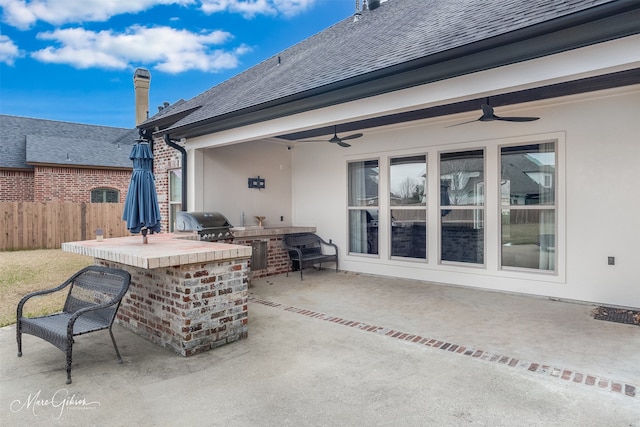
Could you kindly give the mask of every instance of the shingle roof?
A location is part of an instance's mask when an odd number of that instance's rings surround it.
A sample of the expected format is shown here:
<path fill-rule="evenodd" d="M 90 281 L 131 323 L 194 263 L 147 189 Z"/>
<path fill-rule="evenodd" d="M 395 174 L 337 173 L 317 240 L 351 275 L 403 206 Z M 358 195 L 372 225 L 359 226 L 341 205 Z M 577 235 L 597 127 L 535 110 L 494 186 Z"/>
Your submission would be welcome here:
<path fill-rule="evenodd" d="M 609 0 L 424 0 L 389 0 L 376 9 L 363 12 L 361 19 L 356 22 L 350 17 L 276 55 L 168 111 L 162 111 L 150 119 L 148 124 L 187 109 L 200 108 L 175 123 L 172 128 L 188 125 L 313 90 L 342 81 L 465 46 L 581 11 L 599 5 L 613 2 Z"/>
<path fill-rule="evenodd" d="M 31 168 L 33 163 L 57 164 L 71 166 L 117 167 L 131 168 L 132 164 L 128 157 L 131 145 L 138 136 L 137 130 L 47 120 L 4 115 L 0 115 L 0 168 Z"/>

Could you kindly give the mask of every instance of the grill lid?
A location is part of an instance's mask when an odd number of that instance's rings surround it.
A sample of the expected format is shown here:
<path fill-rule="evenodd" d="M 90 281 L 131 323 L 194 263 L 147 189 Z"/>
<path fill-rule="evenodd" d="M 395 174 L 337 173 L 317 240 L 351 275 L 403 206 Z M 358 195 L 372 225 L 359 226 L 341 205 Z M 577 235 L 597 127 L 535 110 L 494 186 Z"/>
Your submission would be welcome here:
<path fill-rule="evenodd" d="M 223 215 L 217 212 L 190 212 L 178 211 L 176 217 L 176 228 L 180 231 L 203 231 L 216 228 L 231 228 L 232 226 Z"/>

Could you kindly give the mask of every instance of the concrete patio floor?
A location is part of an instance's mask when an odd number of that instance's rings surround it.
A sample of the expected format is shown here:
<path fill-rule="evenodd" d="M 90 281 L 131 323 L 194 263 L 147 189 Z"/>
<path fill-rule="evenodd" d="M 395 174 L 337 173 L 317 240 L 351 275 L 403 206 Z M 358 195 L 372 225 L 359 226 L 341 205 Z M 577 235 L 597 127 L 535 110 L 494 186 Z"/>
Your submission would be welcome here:
<path fill-rule="evenodd" d="M 65 385 L 64 354 L 46 342 L 27 335 L 23 338 L 23 358 L 16 358 L 15 326 L 0 328 L 0 419 L 2 426 L 64 425 L 69 426 L 157 426 L 192 425 L 219 426 L 444 426 L 471 425 L 500 426 L 640 426 L 640 327 L 592 319 L 593 306 L 411 281 L 308 269 L 302 282 L 297 274 L 268 277 L 252 281 L 249 308 L 249 338 L 185 359 L 116 325 L 113 330 L 125 363 L 118 366 L 107 332 L 78 337 L 74 354 L 73 384 Z"/>

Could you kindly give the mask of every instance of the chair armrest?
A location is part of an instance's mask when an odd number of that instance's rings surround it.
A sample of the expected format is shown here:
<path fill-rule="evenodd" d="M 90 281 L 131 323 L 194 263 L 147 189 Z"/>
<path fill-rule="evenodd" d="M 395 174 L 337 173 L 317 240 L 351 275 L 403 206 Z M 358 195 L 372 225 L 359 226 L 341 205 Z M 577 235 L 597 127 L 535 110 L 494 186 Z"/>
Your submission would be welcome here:
<path fill-rule="evenodd" d="M 337 245 L 331 242 L 327 242 L 322 239 L 323 238 L 318 237 L 322 244 L 333 247 L 335 251 L 335 255 L 339 254 L 338 253 L 338 249 Z"/>
<path fill-rule="evenodd" d="M 23 308 L 26 302 L 33 297 L 38 296 L 44 295 L 57 292 L 62 290 L 70 284 L 72 280 L 67 280 L 62 284 L 54 288 L 43 290 L 33 292 L 26 295 L 22 298 L 18 304 L 17 309 L 17 321 L 22 317 Z"/>

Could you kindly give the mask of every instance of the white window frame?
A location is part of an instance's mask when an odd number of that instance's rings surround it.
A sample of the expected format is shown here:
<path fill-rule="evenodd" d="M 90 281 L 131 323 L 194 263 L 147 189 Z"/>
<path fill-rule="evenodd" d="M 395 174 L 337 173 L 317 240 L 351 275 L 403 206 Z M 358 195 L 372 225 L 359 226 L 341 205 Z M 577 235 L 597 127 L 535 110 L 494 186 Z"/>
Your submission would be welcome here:
<path fill-rule="evenodd" d="M 381 158 L 377 157 L 368 157 L 366 158 L 356 158 L 346 161 L 346 170 L 347 184 L 346 199 L 347 213 L 346 224 L 347 226 L 346 235 L 347 247 L 350 249 L 347 251 L 348 255 L 362 257 L 379 258 L 381 255 L 381 227 L 380 216 L 382 212 L 381 199 L 381 195 L 383 190 L 381 185 L 380 174 L 382 170 L 382 165 Z M 351 205 L 349 198 L 350 198 L 349 165 L 355 163 L 371 162 L 372 161 L 377 162 L 378 172 L 378 190 L 376 204 L 356 205 Z M 377 237 L 376 241 L 377 249 L 377 253 L 353 252 L 350 250 L 351 246 L 351 231 L 350 216 L 352 211 L 362 211 L 377 210 L 378 214 L 378 218 L 376 220 L 377 230 Z"/>
<path fill-rule="evenodd" d="M 182 200 L 173 201 L 171 197 L 173 193 L 172 191 L 173 185 L 172 174 L 175 174 L 181 178 L 179 179 L 183 179 L 182 174 L 182 168 L 175 168 L 167 170 L 168 188 L 168 202 L 169 232 L 173 232 L 174 228 L 175 220 L 173 212 L 176 205 L 180 211 L 182 208 Z M 182 186 L 181 182 L 180 185 Z M 181 192 L 182 188 L 181 186 Z"/>
<path fill-rule="evenodd" d="M 438 254 L 437 256 L 438 264 L 448 266 L 458 266 L 468 268 L 486 268 L 488 257 L 488 248 L 487 244 L 488 236 L 487 226 L 488 218 L 486 194 L 485 187 L 488 176 L 488 172 L 487 159 L 489 155 L 489 151 L 487 145 L 471 145 L 467 147 L 461 147 L 450 150 L 438 150 L 435 161 L 438 179 L 440 183 L 441 175 L 441 155 L 443 154 L 472 151 L 482 151 L 483 155 L 483 180 L 476 183 L 476 197 L 481 194 L 483 203 L 479 203 L 477 199 L 474 204 L 460 205 L 452 205 L 446 206 L 446 209 L 455 210 L 473 210 L 473 217 L 474 229 L 479 229 L 481 221 L 478 215 L 478 210 L 482 210 L 483 248 L 483 263 L 478 263 L 444 260 L 442 258 L 442 219 L 440 215 L 442 209 L 440 191 L 440 185 L 437 197 L 438 201 L 437 208 L 438 222 L 437 233 L 431 233 L 437 240 Z"/>
<path fill-rule="evenodd" d="M 386 193 L 387 213 L 389 220 L 383 223 L 388 224 L 385 231 L 388 237 L 388 249 L 389 259 L 394 260 L 424 263 L 429 263 L 429 257 L 429 193 L 428 189 L 429 185 L 429 155 L 425 152 L 418 153 L 391 155 L 386 157 L 386 177 L 388 184 Z M 392 205 L 390 200 L 391 188 L 391 176 L 392 160 L 415 157 L 425 156 L 425 161 L 424 163 L 426 171 L 424 182 L 424 195 L 425 199 L 424 204 L 406 205 Z M 392 255 L 393 235 L 393 227 L 392 210 L 404 210 L 425 211 L 425 258 L 417 258 Z"/>
<path fill-rule="evenodd" d="M 559 183 L 560 179 L 558 177 L 560 168 L 559 163 L 560 140 L 556 139 L 549 139 L 545 140 L 527 141 L 517 143 L 498 144 L 497 150 L 498 174 L 501 176 L 502 148 L 523 146 L 537 144 L 554 143 L 554 166 L 556 178 L 554 192 L 554 204 L 540 204 L 526 205 L 512 204 L 511 198 L 509 198 L 509 205 L 502 205 L 501 200 L 499 200 L 498 215 L 498 238 L 501 242 L 498 246 L 498 270 L 505 271 L 524 272 L 532 274 L 557 275 L 559 264 L 559 258 L 557 248 L 559 237 L 559 225 L 560 219 L 558 206 L 559 202 Z M 502 235 L 502 210 L 553 210 L 555 219 L 554 224 L 554 236 L 555 244 L 553 250 L 553 260 L 554 268 L 550 270 L 502 265 L 503 254 Z M 551 177 L 546 172 L 543 176 L 539 185 L 544 188 L 550 188 L 547 184 L 547 178 Z"/>
<path fill-rule="evenodd" d="M 345 173 L 349 162 L 378 160 L 380 173 L 379 186 L 379 255 L 374 255 L 346 252 L 346 261 L 355 263 L 362 271 L 383 273 L 387 271 L 400 276 L 406 273 L 408 277 L 418 277 L 405 268 L 411 268 L 436 278 L 442 273 L 466 276 L 470 274 L 503 279 L 532 280 L 554 284 L 566 283 L 566 167 L 566 132 L 560 131 L 524 135 L 506 136 L 482 140 L 458 141 L 404 149 L 373 152 L 345 157 Z M 556 143 L 556 168 L 555 175 L 556 197 L 556 272 L 531 269 L 501 269 L 501 262 L 501 184 L 500 161 L 501 147 L 505 145 L 525 145 L 552 141 Z M 440 207 L 440 152 L 470 151 L 479 149 L 484 150 L 484 217 L 485 221 L 484 264 L 452 262 L 440 262 L 441 252 Z M 390 229 L 389 182 L 389 159 L 420 154 L 427 155 L 427 207 L 432 208 L 427 210 L 427 261 L 390 256 Z M 349 237 L 347 228 L 345 235 L 347 242 Z M 348 206 L 347 195 L 344 202 Z M 346 221 L 348 226 L 348 208 Z"/>

